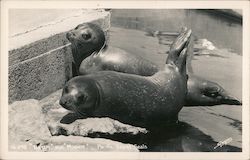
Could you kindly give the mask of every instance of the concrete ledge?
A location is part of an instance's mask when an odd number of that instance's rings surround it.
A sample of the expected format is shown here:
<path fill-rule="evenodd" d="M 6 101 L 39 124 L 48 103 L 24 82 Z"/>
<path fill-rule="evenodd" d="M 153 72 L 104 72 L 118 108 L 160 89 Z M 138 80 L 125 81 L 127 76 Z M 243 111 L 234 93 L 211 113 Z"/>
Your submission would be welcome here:
<path fill-rule="evenodd" d="M 72 29 L 77 25 L 84 22 L 90 22 L 98 24 L 106 31 L 110 28 L 110 13 L 108 12 L 96 10 L 90 12 L 90 13 L 76 16 L 72 15 L 72 20 L 69 16 L 67 19 L 60 20 L 35 30 L 32 30 L 22 34 L 17 34 L 9 39 L 10 43 L 9 58 L 9 103 L 18 100 L 30 99 L 31 98 L 40 99 L 53 92 L 61 88 L 64 84 L 71 76 L 71 65 L 72 59 L 70 45 L 65 36 L 66 32 Z"/>

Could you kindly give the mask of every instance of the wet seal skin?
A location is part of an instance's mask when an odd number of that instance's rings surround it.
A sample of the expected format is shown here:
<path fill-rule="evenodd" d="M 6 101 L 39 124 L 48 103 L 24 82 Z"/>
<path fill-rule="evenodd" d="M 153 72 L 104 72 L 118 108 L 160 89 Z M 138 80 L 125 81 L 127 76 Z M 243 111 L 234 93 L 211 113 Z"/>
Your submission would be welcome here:
<path fill-rule="evenodd" d="M 105 37 L 104 33 L 101 28 L 97 25 L 89 23 L 78 25 L 75 29 L 67 34 L 67 38 L 71 41 L 72 45 L 73 56 L 79 67 L 75 68 L 77 74 L 84 75 L 100 71 L 108 70 L 139 75 L 146 76 L 151 76 L 160 70 L 159 69 L 158 66 L 149 61 L 142 57 L 137 56 L 129 53 L 121 49 L 109 46 L 105 42 Z M 241 101 L 236 98 L 231 96 L 218 84 L 214 82 L 208 81 L 200 77 L 198 77 L 192 74 L 189 74 L 188 85 L 188 91 L 185 103 L 185 106 L 208 106 L 224 104 L 235 105 L 242 105 Z M 180 34 L 185 31 L 185 27 L 181 29 Z M 90 39 L 88 40 L 83 40 L 82 36 Z M 171 46 L 170 51 L 176 47 Z M 87 33 L 90 36 L 86 36 Z M 218 89 L 216 93 L 216 88 Z M 92 37 L 91 39 L 88 37 Z M 207 85 L 200 85 L 205 84 Z"/>
<path fill-rule="evenodd" d="M 107 71 L 97 72 L 83 76 L 77 76 L 68 81 L 65 86 L 59 103 L 63 107 L 85 117 L 109 117 L 124 123 L 146 128 L 152 130 L 160 128 L 160 124 L 168 124 L 177 121 L 178 113 L 183 107 L 187 91 L 186 56 L 187 58 L 187 47 L 189 43 L 189 39 L 191 34 L 191 30 L 186 30 L 181 33 L 173 44 L 174 49 L 170 52 L 171 56 L 167 58 L 165 69 L 147 77 L 138 75 L 123 73 L 112 71 Z"/>

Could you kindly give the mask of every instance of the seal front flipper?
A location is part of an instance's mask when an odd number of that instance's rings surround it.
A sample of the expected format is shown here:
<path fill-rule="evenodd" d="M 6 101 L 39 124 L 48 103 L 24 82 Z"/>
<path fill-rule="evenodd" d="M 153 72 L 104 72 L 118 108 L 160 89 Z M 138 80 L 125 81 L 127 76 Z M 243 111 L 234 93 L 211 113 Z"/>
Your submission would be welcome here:
<path fill-rule="evenodd" d="M 69 124 L 73 122 L 78 119 L 83 119 L 87 117 L 77 113 L 69 113 L 65 115 L 60 121 L 60 123 L 67 124 Z"/>

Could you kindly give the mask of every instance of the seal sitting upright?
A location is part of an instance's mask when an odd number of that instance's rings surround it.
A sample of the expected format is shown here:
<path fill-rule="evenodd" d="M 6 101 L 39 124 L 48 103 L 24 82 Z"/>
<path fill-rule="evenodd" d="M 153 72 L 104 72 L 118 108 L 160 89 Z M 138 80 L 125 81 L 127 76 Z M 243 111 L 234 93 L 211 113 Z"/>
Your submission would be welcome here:
<path fill-rule="evenodd" d="M 164 70 L 158 72 L 152 76 L 147 77 L 143 76 L 117 72 L 111 71 L 107 71 L 97 72 L 83 76 L 78 76 L 73 78 L 67 82 L 63 90 L 62 96 L 60 100 L 60 105 L 69 110 L 71 110 L 87 117 L 109 117 L 124 123 L 136 126 L 144 127 L 150 130 L 162 124 L 166 124 L 177 120 L 178 113 L 182 109 L 186 95 L 187 89 L 186 60 L 187 50 L 186 48 L 188 44 L 191 33 L 191 29 L 179 35 L 173 45 L 176 49 L 169 53 L 169 54 L 173 55 L 168 57 L 165 68 Z"/>

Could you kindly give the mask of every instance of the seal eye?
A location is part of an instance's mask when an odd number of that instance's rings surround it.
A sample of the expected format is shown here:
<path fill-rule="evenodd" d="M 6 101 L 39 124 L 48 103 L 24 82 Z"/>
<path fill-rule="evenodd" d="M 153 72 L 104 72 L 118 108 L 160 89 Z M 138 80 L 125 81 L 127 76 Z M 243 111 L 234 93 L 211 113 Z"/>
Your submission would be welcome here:
<path fill-rule="evenodd" d="M 87 40 L 91 38 L 91 35 L 89 34 L 82 34 L 82 38 L 86 40 Z"/>
<path fill-rule="evenodd" d="M 79 102 L 84 102 L 86 98 L 86 96 L 82 95 L 77 98 Z"/>
<path fill-rule="evenodd" d="M 213 92 L 205 94 L 205 95 L 209 97 L 215 98 L 219 96 L 219 93 L 217 92 Z"/>

